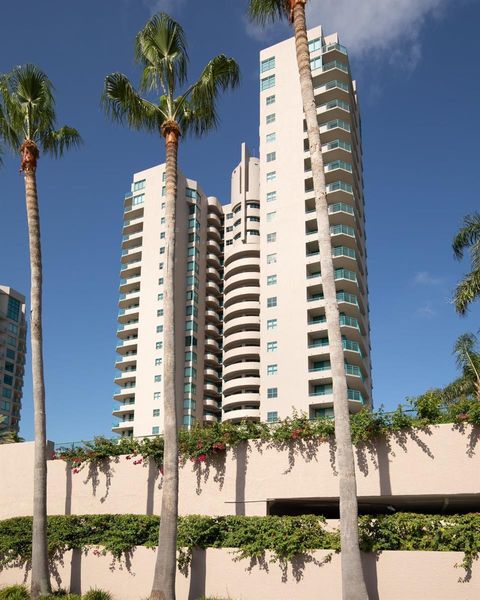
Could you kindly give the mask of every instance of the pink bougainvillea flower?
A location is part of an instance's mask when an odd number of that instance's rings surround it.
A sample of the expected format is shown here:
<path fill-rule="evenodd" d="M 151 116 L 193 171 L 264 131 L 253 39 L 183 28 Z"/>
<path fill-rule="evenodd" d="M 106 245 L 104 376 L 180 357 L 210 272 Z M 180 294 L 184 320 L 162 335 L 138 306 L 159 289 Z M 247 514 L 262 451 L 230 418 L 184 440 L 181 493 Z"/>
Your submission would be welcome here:
<path fill-rule="evenodd" d="M 72 474 L 76 474 L 80 471 L 78 470 L 80 469 L 74 468 L 72 472 L 74 473 Z"/>
<path fill-rule="evenodd" d="M 198 456 L 198 461 L 203 462 L 206 460 L 206 455 L 204 454 L 202 454 Z"/>

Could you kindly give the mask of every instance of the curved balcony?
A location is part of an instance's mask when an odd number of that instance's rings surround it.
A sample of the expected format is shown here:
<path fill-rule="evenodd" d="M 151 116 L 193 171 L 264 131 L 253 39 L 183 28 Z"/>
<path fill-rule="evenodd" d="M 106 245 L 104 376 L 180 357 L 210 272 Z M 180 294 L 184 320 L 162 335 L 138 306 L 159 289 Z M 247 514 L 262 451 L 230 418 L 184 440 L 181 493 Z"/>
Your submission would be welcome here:
<path fill-rule="evenodd" d="M 227 421 L 235 423 L 240 422 L 243 420 L 249 420 L 260 421 L 260 413 L 259 409 L 239 409 L 237 410 L 233 410 L 226 412 L 224 411 L 222 418 L 222 421 Z"/>
<path fill-rule="evenodd" d="M 211 321 L 215 323 L 221 323 L 221 320 L 219 315 L 217 311 L 209 308 L 205 311 L 205 316 L 207 320 L 207 321 Z"/>
<path fill-rule="evenodd" d="M 260 272 L 249 271 L 244 272 L 240 272 L 236 274 L 231 276 L 225 280 L 224 287 L 224 293 L 227 294 L 232 291 L 241 288 L 256 286 L 259 287 L 260 276 Z"/>
<path fill-rule="evenodd" d="M 207 306 L 211 307 L 218 310 L 220 306 L 220 302 L 218 296 L 216 296 L 212 294 L 207 294 L 206 297 L 205 301 Z"/>
<path fill-rule="evenodd" d="M 219 271 L 214 267 L 208 266 L 206 270 L 207 278 L 210 278 L 218 283 L 221 282 L 221 277 Z"/>
<path fill-rule="evenodd" d="M 133 431 L 133 420 L 129 420 L 127 421 L 119 421 L 118 423 L 114 423 L 112 426 L 112 432 L 117 433 L 121 433 L 127 431 Z"/>
<path fill-rule="evenodd" d="M 260 362 L 259 360 L 255 362 L 253 361 L 246 361 L 234 363 L 224 367 L 223 372 L 223 377 L 225 382 L 242 375 L 250 375 L 254 377 L 258 378 L 260 374 Z"/>
<path fill-rule="evenodd" d="M 133 335 L 138 336 L 138 321 L 134 323 L 119 324 L 117 330 L 117 335 L 120 339 L 124 339 Z"/>
<path fill-rule="evenodd" d="M 135 384 L 136 380 L 136 369 L 131 370 L 127 370 L 122 372 L 115 377 L 114 382 L 117 385 L 122 386 L 120 387 L 126 386 L 130 386 L 131 384 Z"/>
<path fill-rule="evenodd" d="M 218 228 L 222 227 L 221 226 L 221 218 L 218 213 L 213 211 L 209 211 L 207 214 L 207 224 L 210 226 L 214 226 Z"/>
<path fill-rule="evenodd" d="M 112 411 L 112 415 L 119 415 L 127 414 L 135 411 L 135 403 L 130 403 L 132 404 L 121 404 L 118 406 L 114 407 Z"/>
<path fill-rule="evenodd" d="M 128 321 L 135 320 L 138 322 L 139 316 L 139 308 L 138 306 L 128 310 L 126 309 L 120 309 L 118 316 L 118 321 L 119 323 L 126 324 Z"/>
<path fill-rule="evenodd" d="M 119 290 L 122 295 L 123 293 L 127 294 L 140 287 L 141 277 L 139 272 L 136 276 L 130 277 L 128 279 L 124 278 L 120 280 Z"/>
<path fill-rule="evenodd" d="M 221 411 L 222 407 L 221 402 L 218 400 L 213 398 L 205 397 L 203 403 L 204 408 L 211 410 Z"/>
<path fill-rule="evenodd" d="M 130 339 L 126 339 L 117 341 L 116 352 L 121 355 L 125 354 L 132 351 L 137 351 L 137 347 L 138 335 Z"/>
<path fill-rule="evenodd" d="M 260 344 L 260 332 L 257 330 L 253 331 L 249 330 L 247 331 L 243 331 L 231 334 L 230 336 L 224 338 L 224 349 L 226 354 L 231 348 L 246 345 L 251 345 L 255 346 Z"/>
<path fill-rule="evenodd" d="M 135 353 L 136 354 L 122 356 L 118 358 L 116 363 L 115 364 L 115 368 L 120 370 L 125 369 L 128 367 L 132 367 L 137 365 L 136 364 L 137 354 Z"/>
<path fill-rule="evenodd" d="M 229 280 L 233 276 L 239 273 L 253 272 L 255 273 L 260 271 L 260 258 L 259 253 L 255 256 L 252 256 L 238 259 L 232 262 L 230 262 L 228 267 L 225 271 L 225 281 Z"/>
<path fill-rule="evenodd" d="M 207 335 L 211 337 L 220 337 L 221 335 L 220 329 L 215 325 L 212 323 L 207 322 L 205 326 L 205 330 L 206 334 Z"/>
<path fill-rule="evenodd" d="M 226 247 L 225 258 L 225 267 L 229 266 L 232 262 L 238 260 L 250 257 L 254 258 L 258 257 L 258 249 L 252 248 L 252 244 L 243 244 L 235 245 Z"/>
<path fill-rule="evenodd" d="M 226 337 L 238 331 L 244 330 L 247 328 L 252 329 L 256 329 L 260 330 L 260 316 L 242 316 L 231 319 L 224 323 L 224 336 Z"/>
<path fill-rule="evenodd" d="M 135 247 L 142 244 L 143 238 L 143 231 L 140 230 L 139 232 L 134 232 L 130 234 L 126 234 L 122 236 L 122 247 L 123 249 Z"/>
<path fill-rule="evenodd" d="M 241 346 L 231 348 L 224 352 L 223 360 L 224 370 L 228 364 L 229 365 L 238 361 L 238 358 L 244 358 L 250 360 L 255 361 L 259 360 L 260 350 L 260 345 L 243 345 Z"/>
<path fill-rule="evenodd" d="M 259 405 L 260 401 L 260 396 L 258 392 L 248 392 L 246 393 L 241 393 L 233 394 L 229 396 L 223 398 L 222 409 L 231 408 L 236 408 L 244 406 Z"/>
<path fill-rule="evenodd" d="M 206 367 L 207 365 L 217 369 L 220 363 L 219 357 L 217 354 L 209 353 L 211 352 L 206 352 L 204 356 L 204 360 Z"/>
<path fill-rule="evenodd" d="M 220 225 L 216 226 L 209 225 L 208 227 L 207 225 L 207 234 L 208 238 L 212 238 L 218 242 L 221 242 L 221 238 Z"/>
<path fill-rule="evenodd" d="M 218 373 L 217 369 L 206 367 L 204 370 L 204 375 L 206 379 L 218 382 L 219 380 L 220 382 L 221 378 Z"/>
<path fill-rule="evenodd" d="M 209 414 L 204 414 L 203 417 L 203 422 L 208 424 L 209 423 L 215 423 L 219 421 L 219 417 Z"/>
<path fill-rule="evenodd" d="M 140 262 L 142 255 L 142 251 L 143 245 L 137 245 L 139 246 L 134 246 L 130 248 L 124 248 L 122 251 L 121 256 L 122 270 L 124 265 L 130 262 Z"/>
<path fill-rule="evenodd" d="M 260 295 L 258 282 L 254 282 L 251 286 L 245 286 L 240 288 L 236 288 L 224 294 L 224 309 L 228 308 L 229 306 L 245 301 L 259 302 L 259 297 Z"/>
<path fill-rule="evenodd" d="M 219 243 L 215 240 L 211 238 L 207 238 L 207 249 L 208 253 L 214 253 L 221 254 L 221 248 Z"/>
<path fill-rule="evenodd" d="M 207 198 L 208 212 L 210 213 L 214 213 L 218 214 L 219 218 L 223 216 L 223 211 L 222 206 L 219 200 L 214 196 L 208 196 Z"/>
<path fill-rule="evenodd" d="M 124 388 L 122 388 L 113 394 L 113 398 L 116 400 L 122 400 L 126 399 L 135 395 L 135 386 L 132 387 Z"/>
<path fill-rule="evenodd" d="M 224 323 L 230 320 L 238 317 L 247 316 L 258 316 L 260 312 L 260 303 L 251 301 L 240 301 L 240 302 L 232 304 L 225 308 L 223 317 Z"/>
<path fill-rule="evenodd" d="M 258 389 L 260 384 L 260 380 L 259 376 L 241 376 L 243 377 L 233 378 L 227 381 L 224 381 L 223 387 L 223 391 L 225 398 L 233 394 L 241 392 L 243 390 L 248 391 L 246 390 Z"/>
<path fill-rule="evenodd" d="M 134 288 L 130 293 L 120 294 L 119 299 L 119 303 L 118 301 L 119 308 L 122 308 L 126 310 L 129 305 L 134 304 L 139 304 L 140 300 L 140 288 Z"/>
<path fill-rule="evenodd" d="M 206 337 L 204 342 L 206 351 L 211 353 L 220 352 L 220 347 L 219 343 L 215 340 L 211 338 Z"/>
<path fill-rule="evenodd" d="M 216 384 L 205 381 L 204 384 L 204 389 L 205 395 L 207 394 L 216 396 L 220 396 L 221 392 Z"/>
<path fill-rule="evenodd" d="M 219 295 L 222 293 L 218 284 L 212 280 L 207 280 L 206 282 L 206 286 L 207 294 L 209 295 L 214 294 Z"/>
<path fill-rule="evenodd" d="M 209 266 L 213 266 L 214 268 L 219 269 L 221 268 L 221 261 L 218 255 L 213 253 L 208 253 L 206 256 L 207 263 Z"/>

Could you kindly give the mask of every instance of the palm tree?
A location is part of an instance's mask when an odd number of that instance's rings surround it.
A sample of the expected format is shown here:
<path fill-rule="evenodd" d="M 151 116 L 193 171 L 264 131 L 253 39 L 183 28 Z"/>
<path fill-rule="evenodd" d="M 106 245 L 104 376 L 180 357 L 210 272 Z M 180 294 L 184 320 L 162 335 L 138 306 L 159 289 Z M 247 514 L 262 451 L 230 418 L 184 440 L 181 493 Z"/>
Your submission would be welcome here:
<path fill-rule="evenodd" d="M 475 213 L 464 217 L 464 224 L 453 239 L 452 247 L 455 257 L 459 260 L 463 259 L 465 249 L 470 247 L 472 269 L 458 284 L 454 293 L 453 301 L 456 311 L 464 316 L 470 304 L 480 295 L 480 213 Z"/>
<path fill-rule="evenodd" d="M 454 345 L 454 353 L 456 357 L 457 367 L 462 370 L 462 375 L 457 382 L 458 389 L 461 389 L 463 394 L 474 393 L 480 401 L 480 355 L 475 349 L 478 343 L 477 337 L 472 333 L 466 333 L 459 336 Z M 461 381 L 463 385 L 459 385 Z"/>
<path fill-rule="evenodd" d="M 50 592 L 47 544 L 47 483 L 45 393 L 43 363 L 42 314 L 42 270 L 40 228 L 36 173 L 40 151 L 58 157 L 67 149 L 80 143 L 80 137 L 76 129 L 66 126 L 56 130 L 55 102 L 52 85 L 46 74 L 34 65 L 28 64 L 17 68 L 0 79 L 0 93 L 3 106 L 0 116 L 0 135 L 14 152 L 21 152 L 21 171 L 24 175 L 29 239 L 31 282 L 30 311 L 35 443 L 34 464 L 34 483 L 31 596 L 33 600 Z"/>
<path fill-rule="evenodd" d="M 294 31 L 297 62 L 299 74 L 302 99 L 308 134 L 318 228 L 320 259 L 326 318 L 328 325 L 334 400 L 335 430 L 339 477 L 340 516 L 343 599 L 351 600 L 364 600 L 368 597 L 361 564 L 358 535 L 358 514 L 354 457 L 350 429 L 347 384 L 344 363 L 344 357 L 335 284 L 324 170 L 319 129 L 309 55 L 305 10 L 306 0 L 249 0 L 249 11 L 250 17 L 263 25 L 268 21 L 287 19 L 292 23 Z"/>
<path fill-rule="evenodd" d="M 177 518 L 178 514 L 178 462 L 177 417 L 178 405 L 175 393 L 176 375 L 174 305 L 175 234 L 177 189 L 177 156 L 180 137 L 190 133 L 199 136 L 215 127 L 218 121 L 215 105 L 219 92 L 236 86 L 239 82 L 239 71 L 237 63 L 224 55 L 217 56 L 208 62 L 197 81 L 190 86 L 186 86 L 188 58 L 184 33 L 180 25 L 163 12 L 151 18 L 136 37 L 135 50 L 136 58 L 143 68 L 139 89 L 145 92 L 158 91 L 162 94 L 156 104 L 140 96 L 124 74 L 114 73 L 106 77 L 103 102 L 108 114 L 115 120 L 128 123 L 129 127 L 159 133 L 165 138 L 166 160 L 166 267 L 164 307 L 164 474 L 159 539 L 154 579 L 150 599 L 155 600 L 175 600 Z M 185 87 L 185 91 L 177 96 L 177 88 Z"/>

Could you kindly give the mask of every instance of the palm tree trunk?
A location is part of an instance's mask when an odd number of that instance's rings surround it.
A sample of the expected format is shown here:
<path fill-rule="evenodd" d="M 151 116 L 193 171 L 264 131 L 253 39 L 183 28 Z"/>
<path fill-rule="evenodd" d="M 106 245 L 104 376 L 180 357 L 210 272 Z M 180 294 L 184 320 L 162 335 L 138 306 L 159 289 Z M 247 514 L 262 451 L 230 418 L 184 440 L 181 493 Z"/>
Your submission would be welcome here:
<path fill-rule="evenodd" d="M 49 575 L 47 535 L 47 480 L 45 393 L 43 362 L 42 312 L 42 269 L 40 225 L 36 179 L 36 161 L 38 150 L 27 142 L 22 147 L 22 168 L 24 172 L 29 241 L 31 276 L 31 287 L 30 314 L 34 416 L 34 483 L 32 545 L 32 562 L 31 599 L 36 600 L 40 596 L 49 594 L 51 590 Z"/>
<path fill-rule="evenodd" d="M 323 159 L 321 151 L 321 143 L 310 63 L 306 25 L 305 0 L 291 0 L 297 59 L 303 105 L 306 121 L 310 151 L 318 228 L 321 273 L 328 333 L 333 386 L 335 427 L 339 481 L 342 585 L 342 600 L 369 600 L 362 569 L 358 535 L 358 512 L 354 457 L 350 428 L 347 385 L 334 274 Z"/>
<path fill-rule="evenodd" d="M 178 505 L 178 439 L 176 389 L 175 327 L 174 310 L 176 203 L 177 193 L 177 161 L 179 129 L 175 123 L 167 123 L 162 130 L 166 145 L 166 260 L 164 306 L 164 373 L 164 471 L 159 538 L 153 585 L 150 600 L 175 600 L 176 556 Z"/>

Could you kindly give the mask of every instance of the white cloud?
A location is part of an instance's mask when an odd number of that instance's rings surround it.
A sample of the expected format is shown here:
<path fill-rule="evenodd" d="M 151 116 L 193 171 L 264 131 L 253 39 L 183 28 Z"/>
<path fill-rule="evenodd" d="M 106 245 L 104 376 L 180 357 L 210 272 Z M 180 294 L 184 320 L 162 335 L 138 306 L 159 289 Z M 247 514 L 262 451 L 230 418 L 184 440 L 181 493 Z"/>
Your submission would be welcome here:
<path fill-rule="evenodd" d="M 416 314 L 418 317 L 423 318 L 429 319 L 433 318 L 437 315 L 437 311 L 433 309 L 433 308 L 430 303 L 429 303 L 417 309 Z"/>
<path fill-rule="evenodd" d="M 307 15 L 310 26 L 321 24 L 326 34 L 338 32 L 342 43 L 356 56 L 388 51 L 387 55 L 380 55 L 375 58 L 385 58 L 390 62 L 410 70 L 414 68 L 421 56 L 420 34 L 422 27 L 429 18 L 438 18 L 449 3 L 454 4 L 452 0 L 309 0 L 307 7 Z"/>
<path fill-rule="evenodd" d="M 442 278 L 436 277 L 426 271 L 416 273 L 414 279 L 414 283 L 420 285 L 432 286 L 441 284 L 444 280 Z"/>
<path fill-rule="evenodd" d="M 149 11 L 152 15 L 158 12 L 166 12 L 173 15 L 177 11 L 180 9 L 185 2 L 185 0 L 142 0 L 143 4 Z"/>

